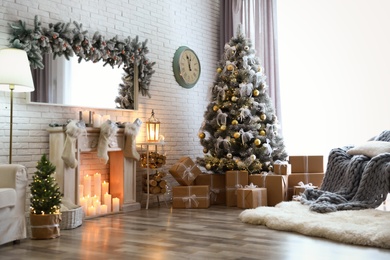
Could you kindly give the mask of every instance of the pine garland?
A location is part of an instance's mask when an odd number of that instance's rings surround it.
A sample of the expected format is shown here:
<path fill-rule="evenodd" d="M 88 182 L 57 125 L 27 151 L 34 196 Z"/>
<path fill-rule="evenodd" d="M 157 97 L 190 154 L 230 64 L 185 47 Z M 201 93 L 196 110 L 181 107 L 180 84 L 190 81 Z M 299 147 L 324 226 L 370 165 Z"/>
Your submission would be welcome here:
<path fill-rule="evenodd" d="M 117 36 L 107 40 L 99 32 L 95 32 L 91 39 L 88 34 L 88 31 L 83 29 L 82 25 L 74 21 L 67 23 L 59 22 L 55 24 L 50 23 L 48 28 L 42 27 L 40 22 L 37 16 L 35 16 L 33 29 L 27 28 L 25 22 L 20 20 L 14 24 L 9 24 L 12 31 L 12 36 L 9 40 L 11 47 L 25 50 L 27 54 L 32 68 L 44 68 L 43 59 L 43 55 L 49 53 L 53 53 L 53 57 L 64 56 L 67 60 L 75 55 L 79 57 L 78 62 L 82 60 L 96 62 L 103 61 L 105 66 L 107 65 L 119 67 L 123 65 L 124 75 L 122 79 L 124 83 L 120 84 L 119 95 L 115 101 L 118 105 L 118 108 L 127 109 L 134 108 L 134 83 L 130 80 L 134 79 L 134 65 L 136 64 L 139 68 L 138 78 L 139 84 L 139 89 L 143 96 L 151 97 L 149 93 L 149 87 L 151 82 L 151 78 L 155 71 L 152 69 L 156 62 L 150 62 L 146 55 L 149 51 L 147 45 L 147 40 L 140 42 L 137 35 L 133 40 L 129 37 L 121 41 Z"/>

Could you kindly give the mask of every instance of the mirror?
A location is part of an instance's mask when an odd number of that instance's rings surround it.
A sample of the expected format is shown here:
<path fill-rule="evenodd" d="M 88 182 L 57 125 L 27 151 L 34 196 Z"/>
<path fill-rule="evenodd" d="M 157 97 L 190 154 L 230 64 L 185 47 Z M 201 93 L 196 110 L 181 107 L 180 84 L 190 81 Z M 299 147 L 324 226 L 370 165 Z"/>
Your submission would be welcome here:
<path fill-rule="evenodd" d="M 35 87 L 35 91 L 27 94 L 30 103 L 48 104 L 70 106 L 85 107 L 107 109 L 113 109 L 117 108 L 115 100 L 118 95 L 119 86 L 123 82 L 122 78 L 124 74 L 123 68 L 112 67 L 108 65 L 104 66 L 102 61 L 96 63 L 83 61 L 79 63 L 77 57 L 72 57 L 68 60 L 63 56 L 53 59 L 53 54 L 45 54 L 43 58 L 44 69 L 32 69 L 32 73 Z M 134 107 L 137 107 L 135 103 Z"/>
<path fill-rule="evenodd" d="M 27 95 L 27 100 L 41 104 L 53 104 L 102 108 L 137 109 L 138 92 L 150 98 L 149 89 L 151 78 L 154 73 L 153 67 L 156 62 L 150 62 L 146 56 L 149 51 L 147 44 L 147 40 L 140 42 L 137 35 L 133 40 L 129 37 L 119 40 L 117 36 L 107 39 L 97 31 L 90 37 L 87 30 L 83 30 L 82 25 L 76 22 L 70 23 L 59 22 L 55 24 L 50 23 L 48 28 L 42 27 L 37 15 L 35 16 L 33 29 L 27 28 L 26 23 L 20 20 L 14 24 L 9 24 L 12 32 L 10 39 L 11 47 L 26 50 L 34 74 L 43 74 L 38 76 L 38 80 L 35 84 L 37 94 Z M 95 65 L 88 75 L 80 66 L 89 67 Z M 66 57 L 65 62 L 56 64 L 52 61 Z M 119 74 L 112 78 L 105 73 Z M 103 79 L 96 79 L 99 74 L 104 74 Z M 103 88 L 109 91 L 98 95 Z M 53 54 L 52 59 L 46 54 Z M 46 67 L 48 70 L 38 71 Z M 99 64 L 102 68 L 96 68 Z M 85 80 L 76 83 L 80 79 Z M 103 69 L 104 73 L 99 70 Z M 69 62 L 72 57 L 75 57 Z"/>

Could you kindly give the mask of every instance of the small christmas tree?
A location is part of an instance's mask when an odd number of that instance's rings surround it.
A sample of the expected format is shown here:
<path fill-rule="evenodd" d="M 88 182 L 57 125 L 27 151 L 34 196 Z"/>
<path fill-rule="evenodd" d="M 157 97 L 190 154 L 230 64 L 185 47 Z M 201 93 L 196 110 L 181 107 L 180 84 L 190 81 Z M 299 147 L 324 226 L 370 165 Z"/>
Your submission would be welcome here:
<path fill-rule="evenodd" d="M 41 158 L 37 165 L 37 170 L 34 174 L 32 183 L 29 185 L 31 193 L 30 201 L 31 211 L 32 214 L 52 214 L 59 213 L 60 206 L 62 197 L 63 196 L 57 183 L 55 179 L 52 175 L 55 173 L 56 167 L 47 159 L 45 153 Z"/>
<path fill-rule="evenodd" d="M 205 154 L 204 158 L 197 158 L 198 164 L 215 173 L 223 173 L 230 170 L 247 170 L 250 174 L 273 171 L 273 165 L 276 160 L 284 161 L 287 156 L 282 136 L 279 134 L 278 123 L 272 102 L 267 92 L 266 76 L 258 58 L 255 56 L 255 52 L 249 39 L 245 38 L 239 27 L 237 36 L 232 38 L 224 47 L 224 56 L 218 65 L 216 79 L 213 84 L 211 101 L 204 114 L 204 121 L 198 134 Z"/>

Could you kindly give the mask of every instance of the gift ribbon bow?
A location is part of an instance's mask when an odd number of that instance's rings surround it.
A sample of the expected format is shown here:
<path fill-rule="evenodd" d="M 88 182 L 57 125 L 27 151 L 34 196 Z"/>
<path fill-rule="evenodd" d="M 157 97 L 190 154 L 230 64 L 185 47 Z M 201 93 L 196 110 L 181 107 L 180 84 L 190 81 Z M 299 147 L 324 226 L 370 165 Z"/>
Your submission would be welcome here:
<path fill-rule="evenodd" d="M 250 185 L 245 185 L 245 188 L 248 189 L 254 189 L 258 187 L 258 186 L 253 184 L 252 182 Z"/>
<path fill-rule="evenodd" d="M 195 179 L 193 172 L 192 174 L 192 169 L 196 166 L 195 164 L 191 166 L 187 167 L 185 164 L 181 163 L 180 164 L 181 166 L 185 168 L 185 170 L 184 170 L 182 178 L 187 180 L 190 181 L 194 179 Z"/>
<path fill-rule="evenodd" d="M 303 188 L 311 188 L 313 186 L 312 183 L 305 184 L 301 181 L 297 184 Z"/>
<path fill-rule="evenodd" d="M 210 194 L 211 200 L 216 201 L 219 193 L 220 193 L 220 189 L 212 188 L 210 190 Z"/>
<path fill-rule="evenodd" d="M 195 205 L 195 207 L 198 207 L 199 203 L 197 199 L 196 200 L 196 195 L 194 194 L 191 195 L 186 197 L 183 197 L 182 199 L 188 209 L 189 208 L 192 206 L 192 201 Z"/>

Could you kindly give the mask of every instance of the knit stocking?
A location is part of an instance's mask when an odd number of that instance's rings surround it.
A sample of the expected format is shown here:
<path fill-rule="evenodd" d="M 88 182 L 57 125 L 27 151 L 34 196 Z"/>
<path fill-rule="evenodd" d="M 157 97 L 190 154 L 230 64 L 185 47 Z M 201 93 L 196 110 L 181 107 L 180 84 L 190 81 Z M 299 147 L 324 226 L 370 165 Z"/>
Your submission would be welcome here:
<path fill-rule="evenodd" d="M 125 135 L 125 139 L 124 156 L 128 158 L 135 159 L 135 160 L 139 161 L 140 157 L 140 156 L 136 149 L 136 137 L 139 131 L 142 122 L 141 120 L 137 118 L 133 123 L 128 123 L 125 125 L 125 129 L 124 133 Z"/>
<path fill-rule="evenodd" d="M 109 158 L 108 154 L 108 150 L 109 140 L 111 136 L 115 135 L 117 129 L 116 125 L 109 120 L 108 120 L 102 124 L 101 127 L 99 139 L 98 143 L 97 154 L 98 157 L 103 159 L 105 164 L 106 164 Z"/>
<path fill-rule="evenodd" d="M 63 152 L 61 157 L 66 165 L 70 167 L 70 168 L 74 168 L 77 166 L 78 162 L 75 156 L 76 151 L 75 146 L 76 141 L 82 130 L 78 125 L 76 120 L 72 120 L 67 124 L 66 129 L 66 137 Z"/>

